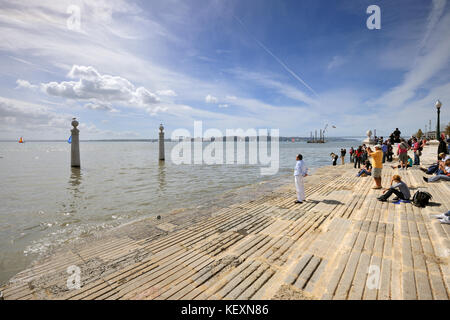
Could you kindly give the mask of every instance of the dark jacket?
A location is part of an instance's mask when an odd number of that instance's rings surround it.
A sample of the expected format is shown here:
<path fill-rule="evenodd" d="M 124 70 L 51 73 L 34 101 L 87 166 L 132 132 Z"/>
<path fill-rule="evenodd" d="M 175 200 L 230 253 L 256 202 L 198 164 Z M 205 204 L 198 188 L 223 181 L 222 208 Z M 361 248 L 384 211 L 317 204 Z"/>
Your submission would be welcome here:
<path fill-rule="evenodd" d="M 448 154 L 448 151 L 446 143 L 442 140 L 439 143 L 438 150 L 438 154 L 442 153 L 447 154 Z"/>

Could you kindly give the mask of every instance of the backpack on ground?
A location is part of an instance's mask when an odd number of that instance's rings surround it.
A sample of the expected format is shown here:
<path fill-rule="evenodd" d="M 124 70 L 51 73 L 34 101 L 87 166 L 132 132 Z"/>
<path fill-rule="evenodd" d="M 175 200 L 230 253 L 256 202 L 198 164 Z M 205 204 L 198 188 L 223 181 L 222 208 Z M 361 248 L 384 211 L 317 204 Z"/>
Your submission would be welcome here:
<path fill-rule="evenodd" d="M 413 204 L 418 207 L 424 207 L 428 205 L 432 197 L 433 196 L 429 193 L 425 191 L 417 191 L 414 195 L 412 201 Z"/>

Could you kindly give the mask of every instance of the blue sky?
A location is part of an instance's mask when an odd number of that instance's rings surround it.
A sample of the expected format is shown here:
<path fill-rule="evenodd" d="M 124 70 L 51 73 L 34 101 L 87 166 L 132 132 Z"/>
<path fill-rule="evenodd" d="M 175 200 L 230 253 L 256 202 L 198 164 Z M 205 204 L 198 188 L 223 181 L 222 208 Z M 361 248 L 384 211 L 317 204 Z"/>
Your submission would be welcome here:
<path fill-rule="evenodd" d="M 310 131 L 324 127 L 327 123 L 337 127 L 328 133 L 334 136 L 363 135 L 367 129 L 376 129 L 379 134 L 387 135 L 397 126 L 407 135 L 425 127 L 429 120 L 436 124 L 435 100 L 440 99 L 443 103 L 441 118 L 443 127 L 450 119 L 450 6 L 446 0 L 424 1 L 326 1 L 270 1 L 266 0 L 226 1 L 135 1 L 13 1 L 0 1 L 0 139 L 16 139 L 19 135 L 31 139 L 65 139 L 69 134 L 71 117 L 79 118 L 82 139 L 127 138 L 156 138 L 159 123 L 163 122 L 168 133 L 177 128 L 192 130 L 194 120 L 202 120 L 204 128 L 232 129 L 237 128 L 276 128 L 284 136 L 308 136 Z M 366 27 L 367 7 L 374 4 L 381 8 L 381 30 L 370 30 Z M 70 5 L 80 8 L 80 30 L 68 26 Z"/>

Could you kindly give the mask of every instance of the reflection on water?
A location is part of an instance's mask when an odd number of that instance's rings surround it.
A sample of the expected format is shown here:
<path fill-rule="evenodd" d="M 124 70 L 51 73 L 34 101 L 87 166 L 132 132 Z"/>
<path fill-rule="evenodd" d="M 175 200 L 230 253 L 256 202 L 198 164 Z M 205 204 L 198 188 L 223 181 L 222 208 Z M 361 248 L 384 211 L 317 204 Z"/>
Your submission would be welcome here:
<path fill-rule="evenodd" d="M 69 181 L 69 184 L 75 188 L 70 188 L 76 192 L 79 192 L 79 188 L 78 187 L 81 183 L 82 179 L 82 175 L 81 170 L 78 166 L 78 168 L 74 167 L 71 167 L 71 173 Z"/>
<path fill-rule="evenodd" d="M 70 210 L 69 214 L 73 214 L 77 213 L 79 205 L 81 201 L 82 196 L 82 192 L 80 191 L 80 187 L 82 180 L 82 176 L 81 169 L 78 167 L 71 167 L 71 174 L 69 180 L 69 187 L 67 188 L 70 192 L 71 197 L 68 197 L 69 206 Z M 63 205 L 64 208 L 67 205 Z"/>
<path fill-rule="evenodd" d="M 165 191 L 166 183 L 166 170 L 165 161 L 160 160 L 158 164 L 158 173 L 159 191 L 161 192 Z"/>
<path fill-rule="evenodd" d="M 31 142 L 21 145 L 16 142 L 0 142 L 2 155 L 0 171 L 0 231 L 0 282 L 7 280 L 12 274 L 24 268 L 29 261 L 24 258 L 24 252 L 43 252 L 56 243 L 63 243 L 77 237 L 144 217 L 167 213 L 180 208 L 194 208 L 208 204 L 226 191 L 269 180 L 272 176 L 261 176 L 259 165 L 175 165 L 169 159 L 158 161 L 158 144 L 142 142 L 82 142 L 80 146 L 82 157 L 82 168 L 70 168 L 70 145 L 65 142 Z M 302 153 L 309 169 L 330 164 L 329 152 L 338 152 L 341 148 L 359 145 L 356 141 L 344 140 L 320 145 L 301 143 L 280 143 L 280 168 L 278 175 L 292 174 L 297 153 Z M 167 142 L 166 149 L 170 151 L 175 144 Z M 237 196 L 236 201 L 242 199 Z"/>

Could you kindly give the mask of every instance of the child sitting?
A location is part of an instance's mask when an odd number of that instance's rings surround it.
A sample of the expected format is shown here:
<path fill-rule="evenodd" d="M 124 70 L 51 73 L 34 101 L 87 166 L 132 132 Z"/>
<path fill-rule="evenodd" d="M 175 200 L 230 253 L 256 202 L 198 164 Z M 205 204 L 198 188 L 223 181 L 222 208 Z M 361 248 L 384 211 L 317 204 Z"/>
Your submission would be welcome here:
<path fill-rule="evenodd" d="M 407 167 L 411 167 L 413 166 L 413 162 L 412 158 L 408 155 L 407 160 L 408 158 L 407 163 Z M 403 166 L 399 165 L 397 167 L 395 166 L 391 166 L 393 170 L 394 169 L 399 168 L 399 169 Z"/>

